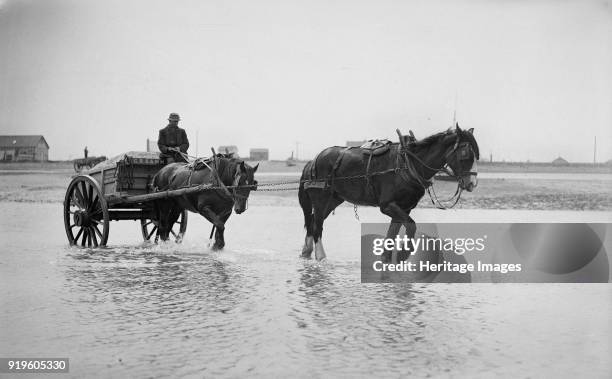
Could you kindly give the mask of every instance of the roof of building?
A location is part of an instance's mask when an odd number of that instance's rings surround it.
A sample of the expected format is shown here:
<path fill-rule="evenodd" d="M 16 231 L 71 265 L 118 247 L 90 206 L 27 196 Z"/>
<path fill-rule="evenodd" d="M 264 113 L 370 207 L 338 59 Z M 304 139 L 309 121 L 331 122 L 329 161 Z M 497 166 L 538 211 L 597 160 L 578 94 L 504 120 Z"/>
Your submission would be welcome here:
<path fill-rule="evenodd" d="M 238 151 L 238 149 L 236 145 L 220 145 L 218 148 L 219 151 L 217 152 L 224 153 L 225 153 L 225 150 L 232 151 Z"/>
<path fill-rule="evenodd" d="M 5 135 L 0 137 L 0 147 L 32 147 L 37 146 L 41 139 L 42 139 L 48 149 L 50 147 L 42 135 Z"/>
<path fill-rule="evenodd" d="M 269 152 L 269 149 L 267 148 L 252 148 L 251 147 L 250 152 Z"/>
<path fill-rule="evenodd" d="M 553 164 L 568 164 L 569 162 L 563 158 L 561 157 L 559 157 L 552 161 Z"/>

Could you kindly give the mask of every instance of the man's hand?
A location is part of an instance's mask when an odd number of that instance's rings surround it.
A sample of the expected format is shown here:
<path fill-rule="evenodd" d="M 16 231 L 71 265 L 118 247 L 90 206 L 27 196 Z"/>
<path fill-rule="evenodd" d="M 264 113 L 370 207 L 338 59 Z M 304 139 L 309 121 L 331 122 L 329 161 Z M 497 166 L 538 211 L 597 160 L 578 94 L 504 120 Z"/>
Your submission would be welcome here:
<path fill-rule="evenodd" d="M 179 150 L 178 148 L 174 147 L 168 147 L 168 151 L 174 152 L 178 152 Z"/>

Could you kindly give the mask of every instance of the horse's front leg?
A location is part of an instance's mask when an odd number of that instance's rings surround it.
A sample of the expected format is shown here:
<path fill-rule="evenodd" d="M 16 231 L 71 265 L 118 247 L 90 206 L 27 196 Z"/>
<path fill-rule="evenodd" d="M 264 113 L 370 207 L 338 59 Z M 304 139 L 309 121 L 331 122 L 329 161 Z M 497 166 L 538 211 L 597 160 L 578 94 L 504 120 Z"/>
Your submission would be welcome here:
<path fill-rule="evenodd" d="M 406 211 L 400 207 L 397 203 L 393 201 L 380 207 L 382 213 L 391 217 L 391 223 L 389 226 L 386 237 L 394 239 L 399 233 L 402 223 L 406 229 L 406 235 L 410 240 L 414 237 L 416 230 L 416 225 L 414 221 L 410 216 L 410 210 Z M 405 261 L 410 253 L 404 250 L 400 250 L 397 255 L 398 261 Z M 383 263 L 384 262 L 390 263 L 392 259 L 392 251 L 385 251 L 382 256 Z"/>
<path fill-rule="evenodd" d="M 225 245 L 224 234 L 224 229 L 226 228 L 217 228 L 215 234 L 215 242 L 213 246 L 213 250 L 218 250 L 222 249 Z M 220 215 L 219 217 L 222 221 L 224 226 L 231 214 L 231 208 L 229 211 Z"/>
<path fill-rule="evenodd" d="M 221 249 L 224 246 L 219 246 L 218 242 L 219 240 L 219 235 L 223 236 L 223 232 L 225 228 L 223 219 L 212 210 L 210 206 L 202 206 L 198 208 L 198 212 L 205 218 L 214 225 L 216 229 L 215 236 L 215 242 L 213 245 L 212 249 L 215 250 Z"/>

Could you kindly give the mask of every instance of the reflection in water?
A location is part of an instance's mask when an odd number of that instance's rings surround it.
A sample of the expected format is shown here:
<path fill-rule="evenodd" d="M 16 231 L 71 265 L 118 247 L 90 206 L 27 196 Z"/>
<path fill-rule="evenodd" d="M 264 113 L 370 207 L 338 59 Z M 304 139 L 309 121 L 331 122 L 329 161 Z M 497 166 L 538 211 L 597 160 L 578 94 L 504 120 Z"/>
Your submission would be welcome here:
<path fill-rule="evenodd" d="M 176 250 L 176 245 L 154 246 L 80 250 L 71 251 L 66 260 L 65 274 L 67 290 L 63 302 L 75 311 L 81 324 L 90 327 L 96 344 L 112 350 L 124 365 L 131 361 L 134 369 L 141 369 L 150 373 L 150 368 L 142 366 L 139 359 L 130 359 L 130 354 L 145 354 L 154 362 L 160 363 L 160 369 L 165 370 L 167 362 L 198 361 L 198 353 L 205 353 L 209 359 L 217 359 L 216 354 L 226 357 L 227 350 L 223 348 L 239 342 L 243 331 L 234 328 L 232 313 L 244 311 L 235 309 L 240 305 L 244 305 L 253 291 L 256 280 L 249 279 L 245 274 L 248 270 L 222 260 L 213 253 L 202 255 Z M 192 356 L 184 356 L 184 344 L 193 344 Z M 163 352 L 155 351 L 145 352 L 155 345 L 164 346 Z M 134 345 L 142 347 L 134 350 Z"/>
<path fill-rule="evenodd" d="M 42 268 L 46 282 L 57 286 L 26 311 L 16 295 L 7 306 L 14 313 L 0 312 L 0 321 L 16 325 L 48 325 L 33 332 L 3 333 L 18 352 L 32 351 L 33 345 L 38 353 L 58 351 L 71 358 L 71 373 L 78 378 L 98 371 L 112 377 L 203 377 L 216 376 L 283 377 L 372 376 L 470 376 L 474 373 L 496 374 L 513 367 L 526 373 L 545 364 L 550 367 L 562 356 L 575 352 L 575 343 L 591 325 L 600 327 L 607 322 L 608 313 L 588 308 L 601 303 L 602 294 L 609 294 L 609 289 L 587 291 L 579 287 L 430 284 L 360 284 L 360 262 L 337 260 L 321 263 L 297 258 L 299 251 L 280 251 L 246 248 L 220 252 L 202 251 L 201 245 L 170 244 L 126 246 L 98 249 L 58 248 L 53 264 Z M 587 332 L 590 340 L 596 335 L 609 336 L 609 329 Z M 538 334 L 555 337 L 555 345 L 531 336 Z M 588 325 L 580 324 L 580 308 L 590 316 Z M 606 362 L 586 360 L 590 367 L 605 367 Z M 534 354 L 546 350 L 536 363 L 529 359 Z M 609 348 L 601 337 L 598 342 L 601 352 Z M 12 261 L 19 262 L 28 257 L 21 254 Z M 41 252 L 36 261 L 48 259 Z M 15 291 L 26 287 L 14 285 Z"/>

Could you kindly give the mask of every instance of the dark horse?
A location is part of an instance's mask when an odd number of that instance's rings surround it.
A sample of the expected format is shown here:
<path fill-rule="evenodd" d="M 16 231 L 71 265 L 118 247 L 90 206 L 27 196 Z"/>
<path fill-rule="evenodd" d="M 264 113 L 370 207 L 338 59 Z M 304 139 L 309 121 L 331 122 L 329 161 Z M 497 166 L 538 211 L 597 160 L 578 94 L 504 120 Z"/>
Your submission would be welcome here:
<path fill-rule="evenodd" d="M 171 190 L 208 184 L 216 188 L 156 201 L 156 207 L 159 223 L 159 235 L 162 240 L 167 240 L 172 226 L 177 220 L 181 212 L 185 209 L 200 214 L 213 224 L 216 230 L 215 237 L 214 250 L 222 249 L 225 245 L 224 236 L 225 223 L 230 216 L 233 208 L 237 214 L 243 213 L 247 207 L 247 201 L 251 190 L 255 190 L 257 183 L 253 177 L 259 165 L 252 167 L 242 161 L 229 155 L 217 154 L 215 159 L 206 161 L 198 160 L 194 164 L 174 163 L 166 165 L 153 177 L 153 186 L 159 191 Z"/>
<path fill-rule="evenodd" d="M 306 236 L 301 257 L 310 258 L 314 247 L 316 260 L 325 259 L 325 252 L 321 240 L 324 221 L 337 206 L 346 201 L 356 205 L 377 206 L 382 213 L 391 217 L 391 224 L 388 231 L 387 237 L 395 236 L 404 224 L 408 238 L 414 237 L 416 226 L 410 215 L 411 210 L 415 208 L 429 186 L 434 175 L 445 167 L 449 167 L 462 190 L 472 191 L 477 184 L 476 173 L 476 162 L 479 158 L 479 149 L 473 134 L 473 129 L 461 130 L 457 124 L 455 129 L 433 135 L 422 140 L 410 143 L 403 142 L 390 144 L 388 151 L 370 158 L 368 151 L 360 148 L 330 147 L 320 152 L 316 158 L 305 165 L 301 178 L 298 197 L 304 214 Z M 383 256 L 383 260 L 390 261 L 392 255 L 386 251 Z"/>

